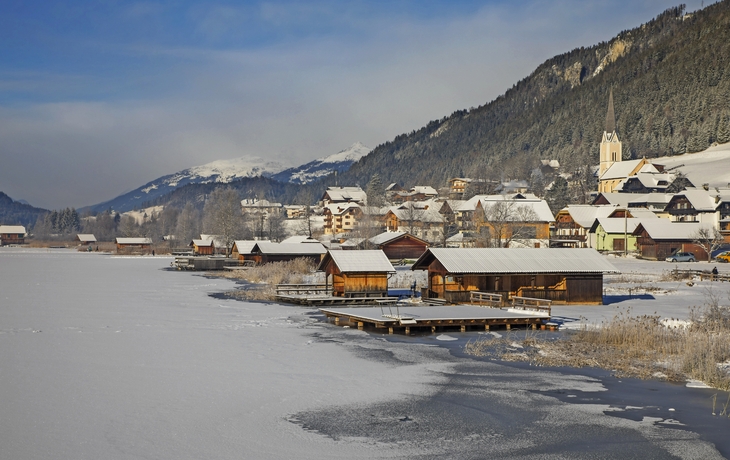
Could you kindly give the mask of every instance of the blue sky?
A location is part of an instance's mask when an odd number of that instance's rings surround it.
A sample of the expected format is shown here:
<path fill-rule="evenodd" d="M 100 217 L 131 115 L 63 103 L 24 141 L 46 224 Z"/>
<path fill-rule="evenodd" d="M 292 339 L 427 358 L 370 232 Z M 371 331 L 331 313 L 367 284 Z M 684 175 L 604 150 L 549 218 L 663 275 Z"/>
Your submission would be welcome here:
<path fill-rule="evenodd" d="M 338 152 L 358 140 L 372 147 L 461 109 L 482 105 L 501 94 L 546 59 L 579 46 L 590 46 L 647 21 L 677 3 L 663 0 L 612 1 L 399 1 L 225 2 L 25 1 L 5 0 L 0 3 L 0 191 L 45 208 L 79 207 L 104 201 L 165 174 L 212 161 L 251 155 L 295 165 Z M 701 2 L 687 2 L 689 12 L 698 8 Z"/>

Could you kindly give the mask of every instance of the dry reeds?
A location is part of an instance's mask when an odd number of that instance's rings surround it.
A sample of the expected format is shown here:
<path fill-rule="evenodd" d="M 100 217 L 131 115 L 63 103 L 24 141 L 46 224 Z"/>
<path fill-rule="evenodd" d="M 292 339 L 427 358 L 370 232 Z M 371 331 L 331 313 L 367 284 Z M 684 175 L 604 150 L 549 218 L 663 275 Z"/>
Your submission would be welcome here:
<path fill-rule="evenodd" d="M 695 379 L 719 389 L 730 390 L 730 375 L 720 364 L 730 361 L 730 308 L 718 305 L 717 298 L 709 296 L 705 307 L 692 309 L 689 327 L 666 327 L 657 315 L 632 316 L 630 310 L 618 314 L 611 320 L 596 326 L 586 326 L 579 331 L 570 333 L 564 340 L 550 341 L 535 341 L 534 336 L 523 342 L 526 348 L 524 359 L 539 365 L 580 367 L 589 366 L 612 370 L 616 375 L 641 378 L 655 378 L 659 376 L 676 381 Z M 499 346 L 498 339 L 490 338 L 465 345 L 465 353 L 484 357 Z M 515 355 L 509 354 L 508 358 L 514 361 Z"/>
<path fill-rule="evenodd" d="M 231 279 L 245 280 L 258 286 L 251 286 L 227 293 L 233 297 L 245 300 L 274 300 L 276 292 L 275 288 L 277 284 L 301 284 L 306 281 L 319 282 L 311 279 L 323 274 L 314 274 L 315 264 L 306 258 L 299 258 L 290 261 L 274 262 L 256 266 L 242 270 L 235 270 L 223 272 L 216 272 L 215 275 Z"/>

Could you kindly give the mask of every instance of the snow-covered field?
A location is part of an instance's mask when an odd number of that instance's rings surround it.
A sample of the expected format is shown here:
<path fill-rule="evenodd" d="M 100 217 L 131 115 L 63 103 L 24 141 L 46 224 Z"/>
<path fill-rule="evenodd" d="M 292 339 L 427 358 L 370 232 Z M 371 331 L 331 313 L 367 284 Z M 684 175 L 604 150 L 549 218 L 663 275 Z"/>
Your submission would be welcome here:
<path fill-rule="evenodd" d="M 232 281 L 167 270 L 170 259 L 162 257 L 119 257 L 62 250 L 4 249 L 0 249 L 0 458 L 17 459 L 173 459 L 466 458 L 583 458 L 590 452 L 601 458 L 722 458 L 710 442 L 693 432 L 694 405 L 705 401 L 707 394 L 659 383 L 643 396 L 641 382 L 623 392 L 589 374 L 536 370 L 471 359 L 456 352 L 461 334 L 387 338 L 319 322 L 314 310 L 288 306 L 221 300 L 208 295 L 233 288 Z M 669 391 L 696 392 L 665 401 Z M 612 306 L 588 308 L 611 311 Z"/>
<path fill-rule="evenodd" d="M 633 316 L 657 315 L 663 318 L 685 320 L 689 318 L 691 307 L 702 307 L 713 297 L 717 298 L 720 305 L 730 305 L 730 283 L 724 282 L 700 281 L 698 277 L 688 284 L 688 280 L 672 281 L 668 275 L 673 268 L 709 271 L 716 266 L 720 274 L 730 274 L 730 264 L 701 262 L 691 263 L 674 263 L 608 256 L 608 260 L 622 273 L 617 275 L 605 275 L 604 280 L 604 301 L 607 305 L 599 306 L 554 306 L 552 312 L 554 317 L 563 322 L 562 328 L 577 328 L 586 323 L 599 324 L 612 318 L 618 313 L 630 311 Z"/>

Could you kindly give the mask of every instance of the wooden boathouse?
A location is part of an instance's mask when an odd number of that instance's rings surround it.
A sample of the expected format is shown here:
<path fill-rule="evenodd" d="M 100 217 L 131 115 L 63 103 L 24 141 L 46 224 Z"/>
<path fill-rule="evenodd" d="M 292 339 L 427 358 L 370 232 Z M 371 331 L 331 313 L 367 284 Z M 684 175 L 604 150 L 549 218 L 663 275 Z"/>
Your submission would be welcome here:
<path fill-rule="evenodd" d="M 369 239 L 370 245 L 383 251 L 388 259 L 416 259 L 422 255 L 429 246 L 428 242 L 406 232 L 385 232 Z"/>
<path fill-rule="evenodd" d="M 325 272 L 326 278 L 325 287 L 331 286 L 333 297 L 386 297 L 388 293 L 388 279 L 390 275 L 394 274 L 395 270 L 382 250 L 361 250 L 357 251 L 328 251 L 316 270 Z"/>
<path fill-rule="evenodd" d="M 119 237 L 115 239 L 117 251 L 119 253 L 135 254 L 142 253 L 147 253 L 151 251 L 152 241 L 150 238 L 140 237 Z"/>
<path fill-rule="evenodd" d="M 504 305 L 514 297 L 522 297 L 548 300 L 554 303 L 567 304 L 603 304 L 603 273 L 619 273 L 616 268 L 594 249 L 532 248 L 429 248 L 413 265 L 412 270 L 428 270 L 428 288 L 423 297 L 443 299 L 451 303 L 464 303 L 470 301 L 472 292 L 482 292 L 500 294 Z"/>
<path fill-rule="evenodd" d="M 193 254 L 197 256 L 204 255 L 214 255 L 215 253 L 216 247 L 213 239 L 193 239 L 189 245 L 193 250 Z"/>

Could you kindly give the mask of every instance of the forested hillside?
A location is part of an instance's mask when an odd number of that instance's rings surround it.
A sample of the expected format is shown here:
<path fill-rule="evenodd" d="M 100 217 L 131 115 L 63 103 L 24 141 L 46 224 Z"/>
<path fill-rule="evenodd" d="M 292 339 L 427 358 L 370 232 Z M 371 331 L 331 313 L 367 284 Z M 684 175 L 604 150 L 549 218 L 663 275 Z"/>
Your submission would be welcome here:
<path fill-rule="evenodd" d="M 730 1 L 726 0 L 692 14 L 685 14 L 683 5 L 666 11 L 645 25 L 619 34 L 609 42 L 574 50 L 550 59 L 496 100 L 477 108 L 459 111 L 379 146 L 339 177 L 341 182 L 365 184 L 376 171 L 386 183 L 443 185 L 450 176 L 528 179 L 531 170 L 540 159 L 558 159 L 566 172 L 598 161 L 599 144 L 604 126 L 609 90 L 613 89 L 618 130 L 626 158 L 655 157 L 703 150 L 713 143 L 730 141 Z"/>
<path fill-rule="evenodd" d="M 5 225 L 22 225 L 27 228 L 36 222 L 38 216 L 50 212 L 47 210 L 34 207 L 30 205 L 14 201 L 6 194 L 0 191 L 0 224 Z"/>

